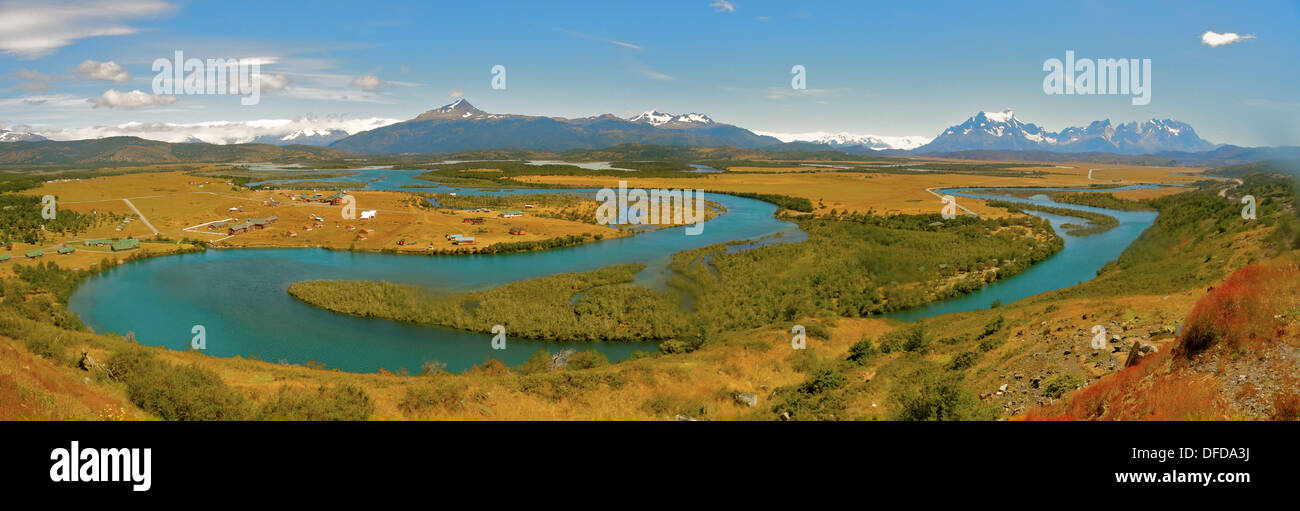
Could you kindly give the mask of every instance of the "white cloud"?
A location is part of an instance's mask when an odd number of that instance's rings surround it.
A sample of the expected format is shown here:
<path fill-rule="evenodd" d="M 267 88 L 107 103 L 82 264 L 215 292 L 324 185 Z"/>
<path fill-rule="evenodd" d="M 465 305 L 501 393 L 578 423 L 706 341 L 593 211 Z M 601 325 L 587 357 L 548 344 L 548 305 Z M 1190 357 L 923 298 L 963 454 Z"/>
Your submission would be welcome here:
<path fill-rule="evenodd" d="M 359 76 L 353 79 L 349 86 L 358 87 L 367 92 L 374 92 L 386 83 L 379 79 L 374 73 Z"/>
<path fill-rule="evenodd" d="M 101 62 L 93 60 L 86 60 L 77 67 L 76 71 L 79 76 L 85 80 L 106 81 L 120 83 L 124 83 L 130 80 L 131 76 L 126 70 L 113 61 Z"/>
<path fill-rule="evenodd" d="M 261 92 L 273 92 L 282 90 L 291 85 L 293 81 L 291 77 L 283 74 L 274 74 L 262 73 L 260 76 L 260 88 Z"/>
<path fill-rule="evenodd" d="M 98 107 L 131 109 L 155 106 L 167 105 L 173 103 L 178 99 L 174 96 L 149 94 L 138 90 L 122 93 L 114 89 L 110 89 L 97 98 L 93 98 L 86 100 Z"/>
<path fill-rule="evenodd" d="M 169 12 L 174 6 L 168 2 L 155 0 L 94 0 L 74 2 L 70 1 L 28 1 L 19 0 L 0 3 L 0 53 L 27 58 L 39 58 L 83 38 L 135 34 L 139 29 L 123 24 L 127 20 L 153 17 Z"/>
<path fill-rule="evenodd" d="M 631 43 L 583 33 L 560 28 L 551 28 L 554 30 L 578 37 L 601 41 L 623 47 L 635 50 L 642 50 L 641 46 Z"/>
<path fill-rule="evenodd" d="M 716 0 L 709 5 L 714 8 L 716 12 L 734 12 L 735 8 L 733 4 L 726 0 Z"/>
<path fill-rule="evenodd" d="M 464 91 L 462 90 L 452 90 L 448 95 L 449 98 L 456 98 L 464 96 Z"/>
<path fill-rule="evenodd" d="M 19 79 L 17 86 L 24 91 L 32 92 L 48 90 L 50 87 L 55 77 L 35 70 L 25 69 L 18 69 L 13 75 Z"/>
<path fill-rule="evenodd" d="M 1212 47 L 1216 47 L 1256 38 L 1254 35 L 1240 35 L 1236 33 L 1218 33 L 1211 31 L 1207 31 L 1201 35 L 1201 43 Z"/>
<path fill-rule="evenodd" d="M 168 142 L 183 142 L 196 140 L 217 144 L 228 144 L 256 142 L 269 142 L 299 131 L 310 132 L 321 132 L 339 130 L 352 134 L 396 123 L 401 120 L 374 117 L 370 118 L 349 118 L 342 116 L 309 116 L 293 119 L 264 119 L 245 121 L 209 121 L 193 123 L 131 122 L 118 125 L 36 130 L 40 134 L 54 140 L 70 140 L 93 139 L 117 136 L 131 136 Z"/>

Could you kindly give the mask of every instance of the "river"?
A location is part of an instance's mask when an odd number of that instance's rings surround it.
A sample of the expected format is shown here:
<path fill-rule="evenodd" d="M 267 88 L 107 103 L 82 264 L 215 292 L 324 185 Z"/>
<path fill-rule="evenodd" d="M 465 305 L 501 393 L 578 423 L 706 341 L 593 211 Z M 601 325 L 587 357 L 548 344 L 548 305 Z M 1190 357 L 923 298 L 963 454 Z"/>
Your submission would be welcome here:
<path fill-rule="evenodd" d="M 596 348 L 612 360 L 626 359 L 636 350 L 655 351 L 656 343 L 605 342 L 567 343 L 508 338 L 506 350 L 491 350 L 491 335 L 337 314 L 301 303 L 285 292 L 290 283 L 318 279 L 379 280 L 413 284 L 444 293 L 471 291 L 562 272 L 585 271 L 628 262 L 647 263 L 647 269 L 637 276 L 637 283 L 662 290 L 666 268 L 673 253 L 718 243 L 765 238 L 763 243 L 803 241 L 807 236 L 794 224 L 776 219 L 774 204 L 714 193 L 707 198 L 725 206 L 728 212 L 707 222 L 701 235 L 687 236 L 681 226 L 548 251 L 493 255 L 429 256 L 362 253 L 309 248 L 215 250 L 146 259 L 115 267 L 87 279 L 69 299 L 69 308 L 97 332 L 134 333 L 139 343 L 188 350 L 194 325 L 204 326 L 208 355 L 253 357 L 272 362 L 303 363 L 314 361 L 346 371 L 371 372 L 381 369 L 418 371 L 424 360 L 438 360 L 450 371 L 460 371 L 493 357 L 511 365 L 521 363 L 539 349 Z M 1120 218 L 1122 225 L 1105 233 L 1083 238 L 1066 236 L 1065 250 L 1018 275 L 993 284 L 973 294 L 892 315 L 905 320 L 985 307 L 994 300 L 1006 302 L 1084 281 L 1131 243 L 1154 219 L 1155 213 L 1115 211 L 1061 204 L 1057 206 L 1099 211 Z M 335 178 L 340 181 L 365 181 L 369 190 L 456 192 L 463 194 L 566 193 L 594 194 L 594 190 L 524 189 L 489 191 L 446 187 L 415 179 L 422 171 L 361 168 L 358 175 Z M 1051 219 L 1054 226 L 1077 219 L 1034 213 Z M 945 190 L 953 195 L 980 196 L 976 190 Z M 1058 205 L 1050 201 L 1028 200 L 1039 204 Z"/>

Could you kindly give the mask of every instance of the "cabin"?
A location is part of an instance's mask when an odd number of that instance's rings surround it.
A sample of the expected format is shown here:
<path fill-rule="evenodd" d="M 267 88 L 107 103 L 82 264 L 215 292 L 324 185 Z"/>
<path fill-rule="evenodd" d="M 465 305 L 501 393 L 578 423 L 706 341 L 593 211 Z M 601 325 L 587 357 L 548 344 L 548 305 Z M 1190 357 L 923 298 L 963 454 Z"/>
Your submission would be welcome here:
<path fill-rule="evenodd" d="M 9 254 L 0 254 L 0 262 L 2 262 L 7 261 L 11 259 L 11 255 Z"/>
<path fill-rule="evenodd" d="M 472 237 L 458 237 L 452 241 L 453 245 L 474 245 L 476 240 Z"/>
<path fill-rule="evenodd" d="M 514 235 L 522 235 L 526 234 L 526 230 L 522 228 L 512 228 L 509 230 L 509 234 Z"/>
<path fill-rule="evenodd" d="M 113 240 L 109 239 L 90 239 L 83 241 L 83 246 L 98 246 L 109 245 L 113 244 Z"/>
<path fill-rule="evenodd" d="M 117 242 L 112 245 L 111 248 L 112 251 L 119 251 L 130 250 L 139 248 L 139 241 L 134 239 L 125 239 Z"/>
<path fill-rule="evenodd" d="M 294 231 L 293 230 L 289 230 L 285 233 L 286 237 L 297 237 L 298 234 Z"/>
<path fill-rule="evenodd" d="M 397 245 L 401 246 L 405 246 L 407 243 L 406 239 L 404 237 L 397 242 Z"/>
<path fill-rule="evenodd" d="M 453 240 L 458 239 L 464 237 L 464 235 L 460 234 L 449 234 L 444 237 L 449 240 Z"/>
<path fill-rule="evenodd" d="M 330 204 L 335 206 L 342 205 L 344 198 L 344 193 L 336 193 L 324 198 L 321 202 L 326 202 Z"/>
<path fill-rule="evenodd" d="M 58 249 L 57 253 L 61 255 L 71 254 L 75 252 L 75 248 L 69 245 L 65 245 Z"/>
<path fill-rule="evenodd" d="M 523 206 L 527 209 L 534 209 L 536 206 L 532 204 L 526 204 Z"/>
<path fill-rule="evenodd" d="M 249 222 L 257 229 L 262 229 L 266 226 L 276 222 L 279 218 L 275 216 L 265 218 L 257 219 L 251 219 Z"/>
<path fill-rule="evenodd" d="M 226 229 L 229 226 L 229 222 L 222 221 L 220 222 L 216 222 L 209 225 L 209 229 L 214 230 Z"/>
<path fill-rule="evenodd" d="M 480 217 L 474 217 L 468 218 L 463 219 L 462 223 L 469 223 L 475 225 L 480 225 L 485 223 L 485 219 Z"/>
<path fill-rule="evenodd" d="M 524 214 L 522 211 L 513 210 L 509 211 L 504 211 L 498 215 L 501 217 L 504 218 L 522 217 Z"/>
<path fill-rule="evenodd" d="M 38 258 L 44 255 L 44 252 L 41 250 L 35 250 L 26 253 L 26 258 L 33 259 Z"/>
<path fill-rule="evenodd" d="M 232 235 L 244 233 L 248 231 L 252 226 L 251 222 L 246 221 L 235 224 L 229 226 L 228 230 L 228 234 Z"/>

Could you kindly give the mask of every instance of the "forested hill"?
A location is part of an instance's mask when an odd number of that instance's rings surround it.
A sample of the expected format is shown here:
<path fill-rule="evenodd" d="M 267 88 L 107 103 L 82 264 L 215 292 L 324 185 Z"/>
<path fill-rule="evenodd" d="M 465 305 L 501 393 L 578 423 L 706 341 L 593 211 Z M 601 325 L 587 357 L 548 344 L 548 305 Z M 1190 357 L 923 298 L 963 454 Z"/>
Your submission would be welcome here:
<path fill-rule="evenodd" d="M 179 163 L 252 161 L 268 161 L 285 162 L 343 158 L 351 155 L 343 151 L 324 147 L 298 145 L 280 146 L 265 144 L 243 144 L 221 145 L 202 143 L 170 143 L 143 139 L 136 137 L 110 137 L 92 140 L 15 142 L 0 144 L 0 165 L 33 165 L 48 164 L 59 165 L 100 164 Z"/>

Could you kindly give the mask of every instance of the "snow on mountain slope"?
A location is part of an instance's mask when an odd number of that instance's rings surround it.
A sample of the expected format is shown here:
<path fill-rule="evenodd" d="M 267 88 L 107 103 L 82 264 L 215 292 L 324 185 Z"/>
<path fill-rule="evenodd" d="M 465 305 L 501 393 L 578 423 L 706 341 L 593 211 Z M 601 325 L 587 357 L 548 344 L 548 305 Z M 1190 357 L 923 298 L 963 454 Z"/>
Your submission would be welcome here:
<path fill-rule="evenodd" d="M 875 150 L 893 149 L 910 150 L 930 142 L 933 138 L 922 136 L 884 136 L 855 134 L 844 132 L 835 132 L 780 133 L 755 131 L 756 134 L 771 136 L 785 142 L 793 142 L 797 141 L 831 145 L 835 147 L 846 147 L 861 146 Z"/>

